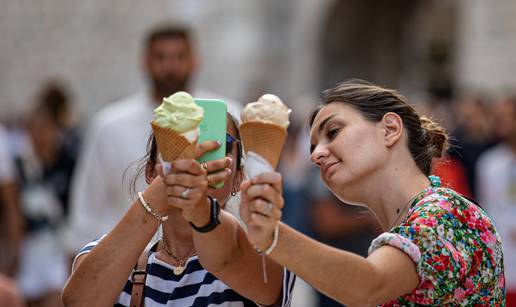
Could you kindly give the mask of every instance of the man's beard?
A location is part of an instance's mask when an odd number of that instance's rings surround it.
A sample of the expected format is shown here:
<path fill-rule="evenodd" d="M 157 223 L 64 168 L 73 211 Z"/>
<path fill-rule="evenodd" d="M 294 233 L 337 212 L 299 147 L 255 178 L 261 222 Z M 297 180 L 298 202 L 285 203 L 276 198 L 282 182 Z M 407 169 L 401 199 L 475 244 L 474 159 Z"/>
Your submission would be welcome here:
<path fill-rule="evenodd" d="M 151 81 L 156 96 L 159 98 L 167 97 L 179 91 L 186 91 L 188 83 L 188 78 L 181 80 L 175 80 L 171 81 L 167 79 L 168 80 L 162 80 L 152 79 Z"/>

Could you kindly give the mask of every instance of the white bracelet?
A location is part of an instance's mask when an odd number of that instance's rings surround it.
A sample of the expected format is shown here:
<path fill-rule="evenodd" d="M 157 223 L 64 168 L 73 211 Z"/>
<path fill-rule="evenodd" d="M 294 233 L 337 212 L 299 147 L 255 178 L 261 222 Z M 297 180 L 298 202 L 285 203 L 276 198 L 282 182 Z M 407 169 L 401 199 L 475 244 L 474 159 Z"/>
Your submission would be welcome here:
<path fill-rule="evenodd" d="M 264 251 L 261 251 L 258 247 L 257 250 L 258 252 L 267 255 L 269 255 L 273 250 L 276 246 L 278 242 L 279 236 L 279 225 L 276 225 L 273 235 L 273 240 L 270 246 Z"/>
<path fill-rule="evenodd" d="M 158 221 L 163 222 L 167 220 L 168 219 L 168 215 L 163 216 L 159 214 L 152 210 L 152 208 L 148 205 L 143 196 L 143 194 L 142 192 L 138 192 L 138 197 L 140 202 L 144 208 L 146 212 L 147 212 L 156 218 Z"/>

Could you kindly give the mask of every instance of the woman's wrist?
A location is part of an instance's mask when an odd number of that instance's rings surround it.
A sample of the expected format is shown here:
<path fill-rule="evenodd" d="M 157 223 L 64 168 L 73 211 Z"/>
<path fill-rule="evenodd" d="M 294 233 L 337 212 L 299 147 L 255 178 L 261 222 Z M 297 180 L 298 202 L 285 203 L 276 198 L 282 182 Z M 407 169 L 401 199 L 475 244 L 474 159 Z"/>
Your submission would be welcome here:
<path fill-rule="evenodd" d="M 161 215 L 167 215 L 171 207 L 168 203 L 167 199 L 167 195 L 165 192 L 165 184 L 162 177 L 157 176 L 147 188 L 142 192 L 144 198 L 152 209 L 157 213 Z"/>
<path fill-rule="evenodd" d="M 259 246 L 256 247 L 257 252 L 258 252 L 262 254 L 268 255 L 273 251 L 277 244 L 279 237 L 279 224 L 276 224 L 276 225 L 273 232 L 268 239 L 264 243 Z"/>
<path fill-rule="evenodd" d="M 140 204 L 146 212 L 147 213 L 154 217 L 154 218 L 160 222 L 164 222 L 168 219 L 168 215 L 164 215 L 156 211 L 150 204 L 146 199 L 144 195 L 144 192 L 138 192 L 138 200 Z"/>
<path fill-rule="evenodd" d="M 204 201 L 201 201 L 190 213 L 187 219 L 187 221 L 191 223 L 195 226 L 197 227 L 201 227 L 208 224 L 210 222 L 211 216 L 211 203 L 208 197 L 204 197 Z"/>

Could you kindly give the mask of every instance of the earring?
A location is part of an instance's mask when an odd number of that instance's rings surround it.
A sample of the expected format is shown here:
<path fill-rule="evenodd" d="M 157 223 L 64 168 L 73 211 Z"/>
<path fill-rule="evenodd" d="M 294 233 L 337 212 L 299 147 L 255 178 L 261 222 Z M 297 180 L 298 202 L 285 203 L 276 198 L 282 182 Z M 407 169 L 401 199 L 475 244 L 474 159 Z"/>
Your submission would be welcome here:
<path fill-rule="evenodd" d="M 237 195 L 237 191 L 235 190 L 234 189 L 231 193 L 232 198 L 233 197 Z"/>

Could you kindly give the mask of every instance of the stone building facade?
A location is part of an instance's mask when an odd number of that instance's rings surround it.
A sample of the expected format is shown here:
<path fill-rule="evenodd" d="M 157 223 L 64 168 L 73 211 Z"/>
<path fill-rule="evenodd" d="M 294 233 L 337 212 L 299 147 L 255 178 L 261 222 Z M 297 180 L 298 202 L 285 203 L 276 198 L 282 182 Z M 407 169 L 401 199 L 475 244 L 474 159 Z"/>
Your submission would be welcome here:
<path fill-rule="evenodd" d="M 196 0 L 154 0 L 150 2 L 131 0 L 104 1 L 26 0 L 20 1 L 0 0 L 0 120 L 12 119 L 29 105 L 40 85 L 50 78 L 62 79 L 71 87 L 79 115 L 86 119 L 101 106 L 142 88 L 144 83 L 139 67 L 142 37 L 147 29 L 157 22 L 171 20 L 187 23 L 195 30 L 202 66 L 195 81 L 202 87 L 243 102 L 251 101 L 264 92 L 276 93 L 295 109 L 293 116 L 300 119 L 315 102 L 319 91 L 345 78 L 360 77 L 389 86 L 400 87 L 405 94 L 424 99 L 429 92 L 445 96 L 455 89 L 480 90 L 497 90 L 512 86 L 516 69 L 516 34 L 516 20 L 510 16 L 516 9 L 516 4 L 509 0 L 497 1 L 495 5 L 481 0 L 431 1 L 288 0 L 218 1 Z"/>

